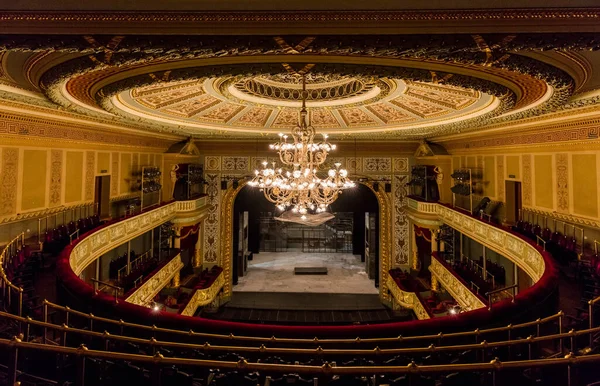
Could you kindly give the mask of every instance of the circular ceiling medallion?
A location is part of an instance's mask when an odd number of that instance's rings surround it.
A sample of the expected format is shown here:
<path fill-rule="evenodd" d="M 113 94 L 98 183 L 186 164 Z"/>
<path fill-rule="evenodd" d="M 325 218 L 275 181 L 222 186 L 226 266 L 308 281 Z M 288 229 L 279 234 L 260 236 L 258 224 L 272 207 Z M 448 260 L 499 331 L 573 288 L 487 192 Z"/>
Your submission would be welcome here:
<path fill-rule="evenodd" d="M 299 77 L 278 74 L 274 75 L 209 77 L 200 79 L 164 82 L 123 90 L 110 97 L 111 111 L 117 114 L 140 118 L 164 124 L 177 124 L 194 132 L 204 129 L 217 129 L 221 131 L 275 133 L 291 128 L 297 124 L 301 102 L 301 85 Z M 309 114 L 312 125 L 319 130 L 325 130 L 331 134 L 342 133 L 387 132 L 397 130 L 408 131 L 419 128 L 436 127 L 442 124 L 476 117 L 495 111 L 501 104 L 498 98 L 479 91 L 454 86 L 384 77 L 344 76 L 335 74 L 311 77 L 307 85 Z"/>

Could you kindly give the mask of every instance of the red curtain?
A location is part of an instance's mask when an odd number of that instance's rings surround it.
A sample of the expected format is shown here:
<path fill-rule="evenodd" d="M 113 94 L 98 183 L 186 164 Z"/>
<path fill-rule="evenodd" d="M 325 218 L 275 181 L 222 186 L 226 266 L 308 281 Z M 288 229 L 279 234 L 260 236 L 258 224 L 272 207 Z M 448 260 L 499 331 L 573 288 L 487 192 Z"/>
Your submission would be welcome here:
<path fill-rule="evenodd" d="M 183 250 L 194 250 L 199 236 L 199 224 L 195 224 L 197 225 L 187 227 L 183 227 L 181 231 L 180 244 L 180 248 Z"/>

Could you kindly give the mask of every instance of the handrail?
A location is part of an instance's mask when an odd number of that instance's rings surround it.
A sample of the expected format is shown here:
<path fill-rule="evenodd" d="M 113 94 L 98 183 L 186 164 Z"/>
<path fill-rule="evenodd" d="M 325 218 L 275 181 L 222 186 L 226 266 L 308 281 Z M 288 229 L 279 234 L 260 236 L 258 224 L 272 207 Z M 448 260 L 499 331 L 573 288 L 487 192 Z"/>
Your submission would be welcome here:
<path fill-rule="evenodd" d="M 75 231 L 69 235 L 70 242 L 68 243 L 71 245 L 72 245 L 73 239 L 73 235 L 77 235 L 76 238 L 77 239 L 79 238 L 79 234 L 80 230 L 79 229 L 75 229 L 77 230 Z"/>
<path fill-rule="evenodd" d="M 23 302 L 23 288 L 12 283 L 7 276 L 4 270 L 4 265 L 7 261 L 8 254 L 12 249 L 16 249 L 19 242 L 21 243 L 21 248 L 24 248 L 24 241 L 25 233 L 22 232 L 10 241 L 5 246 L 0 254 L 0 279 L 2 290 L 2 296 L 9 307 L 12 305 L 12 300 L 11 291 L 16 291 L 18 298 L 17 311 L 19 316 L 22 316 Z M 5 288 L 8 287 L 8 292 Z"/>
<path fill-rule="evenodd" d="M 497 289 L 487 292 L 485 294 L 488 298 L 488 303 L 490 311 L 492 307 L 492 295 L 496 293 L 507 291 L 512 289 L 512 294 L 511 292 L 512 298 L 512 302 L 514 302 L 515 294 L 515 293 L 514 289 L 519 288 L 517 284 Z"/>
<path fill-rule="evenodd" d="M 593 328 L 594 319 L 593 318 L 594 311 L 594 307 L 596 303 L 600 302 L 600 296 L 597 297 L 588 301 L 588 307 L 589 327 L 590 329 Z M 593 348 L 593 338 L 590 334 L 589 341 L 590 348 Z"/>
<path fill-rule="evenodd" d="M 541 241 L 543 244 L 543 250 L 546 251 L 546 240 L 545 240 L 541 237 L 538 235 L 536 235 L 536 242 L 539 247 Z"/>
<path fill-rule="evenodd" d="M 519 339 L 512 339 L 500 341 L 480 343 L 451 345 L 444 346 L 431 344 L 427 346 L 385 349 L 326 349 L 319 347 L 311 349 L 271 347 L 266 347 L 263 343 L 259 347 L 214 345 L 206 343 L 200 344 L 184 343 L 169 341 L 160 341 L 154 338 L 146 339 L 128 336 L 110 334 L 106 331 L 101 332 L 75 328 L 64 324 L 60 325 L 39 321 L 29 318 L 20 317 L 0 311 L 0 316 L 20 322 L 27 326 L 31 325 L 41 327 L 46 331 L 47 329 L 59 331 L 64 334 L 68 332 L 80 335 L 101 338 L 105 341 L 109 340 L 126 342 L 138 344 L 149 345 L 153 347 L 166 347 L 184 349 L 199 349 L 206 351 L 252 353 L 277 354 L 353 355 L 368 356 L 394 355 L 473 350 L 529 344 L 575 337 L 600 332 L 600 327 L 589 329 L 562 333 L 528 337 Z"/>
<path fill-rule="evenodd" d="M 123 288 L 104 281 L 98 280 L 94 278 L 89 279 L 94 283 L 98 284 L 102 284 L 106 286 L 114 289 L 115 302 L 118 302 L 118 295 L 119 291 L 123 291 Z M 97 291 L 97 286 L 95 287 L 96 291 Z"/>
<path fill-rule="evenodd" d="M 133 323 L 101 317 L 79 311 L 44 300 L 43 304 L 51 308 L 65 312 L 95 321 L 113 324 L 123 327 L 137 328 L 158 333 L 165 333 L 186 336 L 186 337 L 193 336 L 208 338 L 227 340 L 252 341 L 265 343 L 272 342 L 321 345 L 322 344 L 342 344 L 375 343 L 406 341 L 430 340 L 444 338 L 451 338 L 473 336 L 479 336 L 484 334 L 511 331 L 521 328 L 536 326 L 559 319 L 559 322 L 565 316 L 562 311 L 544 318 L 536 320 L 508 326 L 485 329 L 478 329 L 471 331 L 465 331 L 453 333 L 442 333 L 427 335 L 409 336 L 405 337 L 401 335 L 395 337 L 379 338 L 332 338 L 324 339 L 286 338 L 249 336 L 229 334 L 220 334 L 171 329 L 154 326 Z"/>
<path fill-rule="evenodd" d="M 571 379 L 572 366 L 578 363 L 590 363 L 600 361 L 600 354 L 576 357 L 571 353 L 562 358 L 540 359 L 502 362 L 495 360 L 488 363 L 480 363 L 433 365 L 418 365 L 413 362 L 405 366 L 333 366 L 328 363 L 323 366 L 253 363 L 243 360 L 236 362 L 183 358 L 165 357 L 158 352 L 154 356 L 91 350 L 84 345 L 77 348 L 45 345 L 38 343 L 24 342 L 16 337 L 11 340 L 5 339 L 0 339 L 0 346 L 6 346 L 11 358 L 15 358 L 10 367 L 8 376 L 9 382 L 16 379 L 16 374 L 18 362 L 18 352 L 22 350 L 35 350 L 60 354 L 66 354 L 76 359 L 76 373 L 83 378 L 85 365 L 84 358 L 93 358 L 130 361 L 151 364 L 155 366 L 191 366 L 207 368 L 234 369 L 249 371 L 307 374 L 318 374 L 326 376 L 341 375 L 367 375 L 424 373 L 440 373 L 462 371 L 491 371 L 494 378 L 497 371 L 504 369 L 512 369 L 566 365 L 568 374 L 568 385 L 572 384 Z"/>

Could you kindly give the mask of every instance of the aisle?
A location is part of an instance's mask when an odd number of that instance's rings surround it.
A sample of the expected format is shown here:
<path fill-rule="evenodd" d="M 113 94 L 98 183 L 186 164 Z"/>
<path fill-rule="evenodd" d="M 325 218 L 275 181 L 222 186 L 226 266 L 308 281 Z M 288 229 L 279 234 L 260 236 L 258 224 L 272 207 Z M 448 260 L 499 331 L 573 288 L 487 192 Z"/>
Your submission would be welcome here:
<path fill-rule="evenodd" d="M 249 262 L 247 275 L 239 278 L 238 284 L 232 289 L 236 292 L 277 292 L 359 294 L 378 294 L 378 290 L 374 285 L 374 281 L 369 280 L 359 256 L 340 253 L 316 253 L 312 254 L 299 252 L 263 252 L 254 255 L 254 259 Z M 294 275 L 294 267 L 327 267 L 328 275 Z"/>

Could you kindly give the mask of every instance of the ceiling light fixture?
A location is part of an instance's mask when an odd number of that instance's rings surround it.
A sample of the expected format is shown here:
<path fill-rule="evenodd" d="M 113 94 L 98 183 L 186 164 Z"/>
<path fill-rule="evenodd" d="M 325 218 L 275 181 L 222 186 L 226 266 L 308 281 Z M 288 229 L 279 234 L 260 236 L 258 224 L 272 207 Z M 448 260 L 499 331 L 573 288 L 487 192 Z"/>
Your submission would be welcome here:
<path fill-rule="evenodd" d="M 319 169 L 325 162 L 330 151 L 336 150 L 336 145 L 329 143 L 327 134 L 322 134 L 323 138 L 322 142 L 315 142 L 314 138 L 316 133 L 309 121 L 306 106 L 307 93 L 305 74 L 302 78 L 302 105 L 298 126 L 291 130 L 291 138 L 283 133 L 279 133 L 280 141 L 274 144 L 270 145 L 270 149 L 277 151 L 284 168 L 278 168 L 276 162 L 269 163 L 264 161 L 262 170 L 256 170 L 254 178 L 249 182 L 250 186 L 257 187 L 263 191 L 266 198 L 282 211 L 290 211 L 298 216 L 296 222 L 304 223 L 311 220 L 311 216 L 321 214 L 326 211 L 329 205 L 335 201 L 343 190 L 355 186 L 354 182 L 349 179 L 347 170 L 341 168 L 341 164 L 337 163 L 325 173 Z"/>

